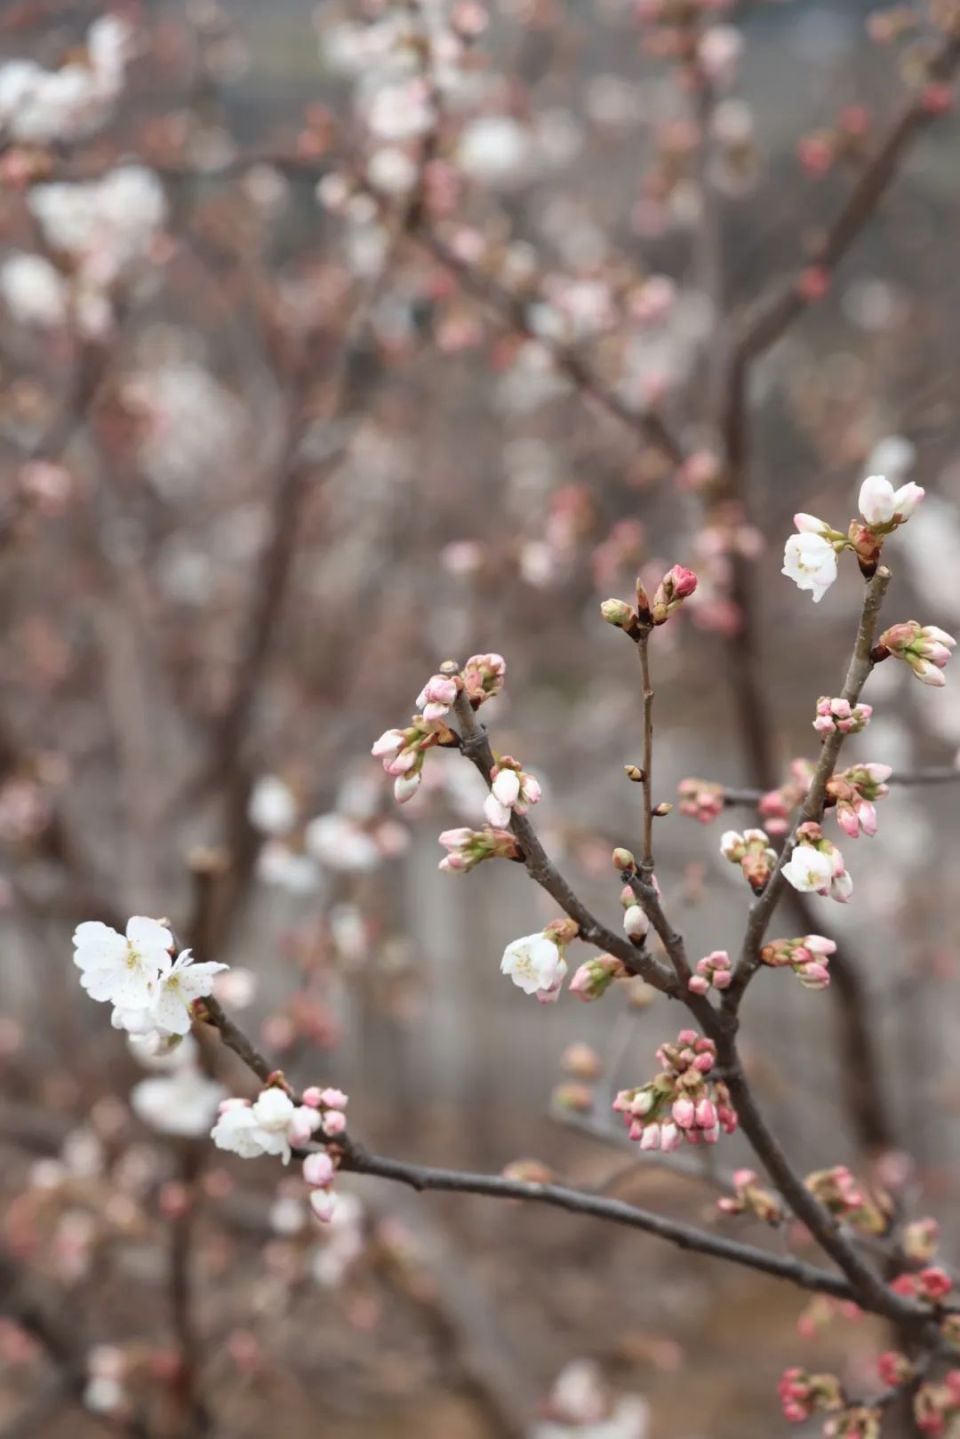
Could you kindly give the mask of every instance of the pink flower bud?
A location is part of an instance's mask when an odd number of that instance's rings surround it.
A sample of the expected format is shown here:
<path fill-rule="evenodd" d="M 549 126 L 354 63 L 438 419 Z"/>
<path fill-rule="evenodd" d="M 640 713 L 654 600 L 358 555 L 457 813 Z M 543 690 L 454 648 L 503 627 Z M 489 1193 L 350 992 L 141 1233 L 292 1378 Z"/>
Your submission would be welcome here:
<path fill-rule="evenodd" d="M 696 1115 L 696 1109 L 694 1104 L 689 1098 L 681 1097 L 674 1101 L 671 1111 L 675 1123 L 683 1130 L 693 1127 Z"/>
<path fill-rule="evenodd" d="M 302 1097 L 302 1103 L 306 1106 L 315 1109 L 319 1108 L 322 1102 L 321 1095 L 321 1090 L 316 1086 L 311 1086 L 304 1090 Z"/>
<path fill-rule="evenodd" d="M 378 758 L 395 755 L 404 747 L 406 740 L 404 732 L 398 729 L 391 729 L 384 732 L 375 742 L 371 749 L 371 755 Z"/>
<path fill-rule="evenodd" d="M 633 904 L 626 910 L 623 920 L 623 926 L 627 935 L 634 941 L 643 940 L 649 931 L 650 923 L 643 909 L 639 905 Z"/>
<path fill-rule="evenodd" d="M 334 1137 L 344 1132 L 346 1128 L 346 1119 L 342 1112 L 335 1110 L 327 1110 L 323 1116 L 321 1126 L 323 1133 L 329 1137 Z"/>
<path fill-rule="evenodd" d="M 708 1130 L 716 1128 L 718 1124 L 717 1109 L 711 1100 L 705 1098 L 697 1103 L 695 1111 L 695 1121 L 698 1128 Z"/>
<path fill-rule="evenodd" d="M 333 1180 L 335 1173 L 335 1167 L 329 1155 L 324 1150 L 307 1155 L 303 1162 L 303 1176 L 307 1184 L 316 1187 L 327 1187 Z"/>
<path fill-rule="evenodd" d="M 707 994 L 710 986 L 708 981 L 703 975 L 695 975 L 688 981 L 688 988 L 690 992 L 702 996 Z"/>
<path fill-rule="evenodd" d="M 642 1151 L 647 1151 L 659 1149 L 661 1141 L 660 1130 L 660 1126 L 655 1123 L 644 1127 L 639 1142 L 639 1146 Z"/>
<path fill-rule="evenodd" d="M 675 1124 L 666 1123 L 661 1126 L 661 1151 L 666 1153 L 678 1149 L 682 1144 L 684 1135 Z M 691 1137 L 692 1131 L 686 1131 L 687 1137 Z"/>
<path fill-rule="evenodd" d="M 346 1108 L 348 1103 L 348 1096 L 341 1090 L 337 1088 L 331 1087 L 323 1090 L 320 1097 L 322 1105 L 330 1109 L 338 1110 L 342 1110 Z"/>
<path fill-rule="evenodd" d="M 333 1215 L 336 1203 L 336 1197 L 330 1189 L 316 1188 L 310 1191 L 309 1202 L 315 1217 L 322 1222 L 329 1222 Z"/>
<path fill-rule="evenodd" d="M 413 797 L 421 783 L 421 776 L 419 772 L 401 775 L 394 780 L 394 797 L 398 803 L 403 804 Z"/>

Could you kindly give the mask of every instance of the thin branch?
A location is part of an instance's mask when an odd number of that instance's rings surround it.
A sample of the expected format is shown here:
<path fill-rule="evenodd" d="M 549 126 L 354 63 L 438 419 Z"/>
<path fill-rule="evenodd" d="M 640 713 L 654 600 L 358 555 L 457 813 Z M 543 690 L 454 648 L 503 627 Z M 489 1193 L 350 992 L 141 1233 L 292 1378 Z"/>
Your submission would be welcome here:
<path fill-rule="evenodd" d="M 751 906 L 741 952 L 733 982 L 724 995 L 724 1007 L 727 1012 L 736 1014 L 749 981 L 760 964 L 759 952 L 769 923 L 786 883 L 782 873 L 796 845 L 791 837 L 783 847 L 776 866 L 763 892 Z M 871 656 L 877 618 L 890 578 L 890 572 L 882 566 L 867 584 L 854 650 L 849 663 L 842 694 L 852 705 L 856 703 L 874 666 Z M 798 823 L 819 822 L 823 817 L 827 785 L 835 770 L 838 757 L 846 736 L 837 730 L 825 739 L 818 764 L 809 790 L 799 812 Z"/>
<path fill-rule="evenodd" d="M 887 785 L 904 787 L 948 784 L 960 781 L 960 769 L 953 766 L 933 766 L 928 768 L 891 774 L 886 781 Z M 748 806 L 757 806 L 768 792 L 760 788 L 738 787 L 724 787 L 722 797 L 724 805 L 729 807 Z"/>
<path fill-rule="evenodd" d="M 579 938 L 621 959 L 631 973 L 639 975 L 660 992 L 671 994 L 677 992 L 673 980 L 663 966 L 636 946 L 625 936 L 608 929 L 584 905 L 547 855 L 528 817 L 513 812 L 510 827 L 520 844 L 526 869 L 534 881 L 555 899 L 565 913 L 579 925 Z M 491 773 L 496 762 L 486 731 L 477 718 L 465 694 L 458 695 L 455 710 L 460 726 L 461 748 L 489 785 Z"/>

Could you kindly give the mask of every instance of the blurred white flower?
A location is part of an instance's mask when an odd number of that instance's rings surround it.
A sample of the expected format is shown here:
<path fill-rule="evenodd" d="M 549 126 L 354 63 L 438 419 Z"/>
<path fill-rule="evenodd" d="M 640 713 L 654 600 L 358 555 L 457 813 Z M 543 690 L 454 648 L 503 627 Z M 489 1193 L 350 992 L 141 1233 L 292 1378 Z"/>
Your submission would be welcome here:
<path fill-rule="evenodd" d="M 132 1108 L 140 1119 L 158 1132 L 185 1137 L 197 1137 L 209 1131 L 220 1104 L 228 1095 L 223 1085 L 209 1078 L 191 1064 L 186 1064 L 172 1073 L 142 1080 L 133 1087 L 130 1097 Z"/>
<path fill-rule="evenodd" d="M 35 185 L 29 193 L 28 205 L 40 224 L 49 245 L 70 255 L 77 265 L 79 278 L 98 288 L 111 284 L 134 262 L 144 257 L 150 244 L 166 220 L 167 207 L 163 188 L 156 176 L 143 166 L 123 165 L 99 180 L 73 184 L 63 182 Z"/>
<path fill-rule="evenodd" d="M 297 803 L 295 795 L 288 784 L 278 776 L 266 775 L 260 777 L 253 786 L 248 805 L 248 817 L 254 828 L 264 834 L 276 837 L 288 833 L 295 824 L 297 817 Z"/>
<path fill-rule="evenodd" d="M 313 859 L 308 855 L 297 852 L 280 842 L 274 841 L 264 845 L 260 852 L 257 863 L 257 875 L 264 883 L 276 886 L 294 895 L 312 894 L 316 889 L 319 881 L 318 869 Z"/>
<path fill-rule="evenodd" d="M 457 148 L 456 159 L 460 169 L 472 180 L 494 186 L 518 182 L 525 177 L 532 158 L 533 144 L 529 131 L 517 121 L 509 116 L 488 115 L 480 117 L 465 125 Z"/>
<path fill-rule="evenodd" d="M 68 311 L 68 287 L 60 272 L 43 256 L 24 253 L 15 253 L 4 260 L 0 268 L 0 294 L 13 319 L 18 323 L 46 328 L 61 326 L 65 322 Z"/>
<path fill-rule="evenodd" d="M 335 812 L 316 817 L 308 823 L 304 832 L 304 840 L 307 850 L 315 859 L 328 868 L 345 872 L 367 872 L 377 867 L 381 857 L 375 841 L 348 817 Z"/>

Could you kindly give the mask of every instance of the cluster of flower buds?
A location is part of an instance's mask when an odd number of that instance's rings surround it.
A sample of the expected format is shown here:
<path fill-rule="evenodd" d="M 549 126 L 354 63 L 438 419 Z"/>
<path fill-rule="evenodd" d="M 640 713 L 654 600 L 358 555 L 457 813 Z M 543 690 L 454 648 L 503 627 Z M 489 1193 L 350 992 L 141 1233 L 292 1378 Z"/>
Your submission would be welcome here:
<path fill-rule="evenodd" d="M 318 1132 L 331 1142 L 345 1133 L 347 1096 L 337 1089 L 312 1087 L 305 1091 L 298 1104 L 289 1092 L 279 1072 L 253 1103 L 241 1098 L 226 1099 L 220 1104 L 218 1118 L 210 1135 L 217 1147 L 245 1158 L 253 1158 L 265 1154 L 278 1155 L 287 1165 L 294 1149 L 301 1149 L 310 1143 Z M 328 1180 L 316 1187 L 328 1188 Z"/>
<path fill-rule="evenodd" d="M 923 1300 L 933 1304 L 939 1304 L 953 1288 L 953 1281 L 944 1269 L 939 1266 L 929 1266 L 917 1272 L 906 1272 L 894 1279 L 890 1286 L 893 1291 L 902 1297 Z"/>
<path fill-rule="evenodd" d="M 831 982 L 828 967 L 830 957 L 836 952 L 836 942 L 818 935 L 809 935 L 801 938 L 773 940 L 762 947 L 760 958 L 763 963 L 773 968 L 790 967 L 805 988 L 815 990 L 825 989 Z"/>
<path fill-rule="evenodd" d="M 332 1186 L 336 1171 L 335 1155 L 323 1147 L 307 1155 L 303 1162 L 303 1178 L 310 1187 L 309 1202 L 314 1215 L 322 1221 L 329 1221 L 334 1213 L 335 1199 Z M 348 1102 L 347 1096 L 339 1089 L 310 1087 L 303 1094 L 304 1105 L 323 1112 L 321 1127 L 329 1139 L 345 1132 L 346 1122 L 344 1112 Z"/>
<path fill-rule="evenodd" d="M 541 796 L 541 786 L 534 776 L 525 772 L 516 760 L 509 756 L 500 758 L 491 773 L 491 791 L 484 802 L 484 812 L 490 824 L 501 828 L 509 824 L 512 813 L 525 814 L 530 806 L 536 804 Z"/>
<path fill-rule="evenodd" d="M 439 870 L 451 873 L 466 873 L 484 860 L 498 858 L 518 861 L 523 858 L 517 839 L 507 830 L 488 826 L 479 832 L 465 827 L 443 831 L 437 840 L 448 852 L 439 863 Z"/>
<path fill-rule="evenodd" d="M 515 940 L 506 947 L 501 962 L 501 973 L 509 976 L 515 985 L 528 995 L 535 995 L 540 1003 L 551 1003 L 557 1000 L 568 968 L 565 956 L 566 946 L 578 935 L 579 927 L 574 921 L 566 918 L 551 922 L 542 932 Z"/>
<path fill-rule="evenodd" d="M 837 822 L 848 837 L 857 838 L 861 832 L 871 837 L 877 830 L 877 819 L 875 801 L 889 793 L 887 782 L 892 772 L 891 766 L 875 763 L 855 765 L 832 777 L 826 785 L 827 804 L 834 802 Z"/>
<path fill-rule="evenodd" d="M 456 742 L 453 733 L 442 721 L 428 721 L 420 717 L 415 717 L 408 728 L 386 730 L 372 746 L 371 755 L 382 760 L 384 771 L 394 779 L 394 796 L 398 803 L 404 803 L 415 794 L 420 785 L 425 758 L 428 750 L 438 745 L 450 746 Z"/>
<path fill-rule="evenodd" d="M 583 1001 L 590 1002 L 601 998 L 615 980 L 629 977 L 628 972 L 622 961 L 609 954 L 604 954 L 588 959 L 577 969 L 569 986 L 570 992 Z"/>
<path fill-rule="evenodd" d="M 796 843 L 790 858 L 783 868 L 782 873 L 789 883 L 800 892 L 821 894 L 843 903 L 850 898 L 853 888 L 852 879 L 848 873 L 840 850 L 822 835 L 821 826 L 811 821 L 801 825 L 796 832 Z"/>
<path fill-rule="evenodd" d="M 620 901 L 624 910 L 623 927 L 627 936 L 639 946 L 643 945 L 650 928 L 650 921 L 629 879 L 637 875 L 637 867 L 635 858 L 632 852 L 622 847 L 617 847 L 612 853 L 611 859 L 614 869 L 626 880 L 620 894 Z M 659 895 L 659 886 L 655 876 L 651 875 L 647 881 L 655 893 Z"/>
<path fill-rule="evenodd" d="M 792 1423 L 806 1422 L 817 1412 L 835 1412 L 844 1409 L 844 1399 L 839 1379 L 833 1374 L 810 1374 L 797 1366 L 785 1371 L 778 1385 L 778 1389 L 784 1417 Z"/>
<path fill-rule="evenodd" d="M 762 829 L 750 829 L 743 832 L 726 831 L 721 838 L 720 851 L 725 859 L 740 866 L 744 876 L 756 895 L 762 892 L 777 862 L 777 852 L 770 846 L 768 834 Z"/>
<path fill-rule="evenodd" d="M 837 578 L 837 555 L 847 548 L 855 553 L 862 573 L 870 577 L 877 569 L 884 539 L 908 519 L 924 496 L 924 489 L 910 482 L 895 489 L 887 478 L 876 475 L 863 480 L 859 495 L 860 518 L 851 521 L 846 536 L 812 514 L 798 513 L 794 518 L 797 533 L 789 537 L 785 548 L 783 573 L 794 581 L 801 590 L 810 591 L 816 603 L 820 600 Z"/>
<path fill-rule="evenodd" d="M 717 949 L 697 962 L 695 973 L 689 981 L 688 987 L 691 992 L 700 995 L 706 995 L 711 987 L 721 991 L 728 988 L 733 978 L 731 962 L 728 952 Z"/>
<path fill-rule="evenodd" d="M 884 1235 L 889 1227 L 893 1204 L 882 1190 L 871 1193 L 855 1180 L 849 1169 L 844 1166 L 837 1166 L 826 1170 L 815 1172 L 804 1178 L 806 1187 L 829 1213 L 863 1233 L 875 1236 Z"/>
<path fill-rule="evenodd" d="M 817 702 L 816 717 L 813 723 L 814 729 L 823 735 L 836 732 L 844 734 L 853 734 L 861 732 L 868 724 L 873 712 L 872 706 L 861 703 L 851 706 L 847 700 L 841 697 L 820 697 Z"/>
<path fill-rule="evenodd" d="M 922 1384 L 914 1398 L 914 1416 L 917 1428 L 922 1433 L 936 1436 L 945 1435 L 951 1432 L 953 1423 L 960 1415 L 960 1370 L 953 1369 L 947 1372 L 939 1382 Z"/>
<path fill-rule="evenodd" d="M 856 1403 L 844 1409 L 842 1413 L 831 1416 L 824 1425 L 823 1430 L 824 1439 L 881 1439 L 883 1416 L 883 1408 L 878 1405 Z"/>
<path fill-rule="evenodd" d="M 506 666 L 504 658 L 496 653 L 471 656 L 464 666 L 460 676 L 466 697 L 475 710 L 488 700 L 497 697 L 504 687 Z"/>
<path fill-rule="evenodd" d="M 725 806 L 725 791 L 723 786 L 712 782 L 695 778 L 685 778 L 678 784 L 679 812 L 704 824 L 710 823 L 722 814 Z"/>
<path fill-rule="evenodd" d="M 714 1042 L 689 1029 L 680 1033 L 675 1044 L 664 1044 L 656 1051 L 662 1070 L 651 1082 L 637 1088 L 618 1092 L 612 1108 L 623 1115 L 631 1138 L 639 1142 L 641 1150 L 676 1150 L 683 1142 L 715 1144 L 721 1133 L 733 1133 L 738 1123 L 725 1083 L 708 1078 L 717 1060 Z"/>
<path fill-rule="evenodd" d="M 777 1197 L 759 1184 L 757 1175 L 750 1169 L 738 1169 L 732 1176 L 736 1195 L 723 1197 L 717 1201 L 717 1207 L 724 1214 L 738 1216 L 749 1213 L 764 1222 L 774 1226 L 779 1225 L 784 1219 L 783 1206 Z"/>
<path fill-rule="evenodd" d="M 892 656 L 905 662 L 922 683 L 941 688 L 946 682 L 943 672 L 956 645 L 956 639 L 945 631 L 933 625 L 921 626 L 917 621 L 911 620 L 893 625 L 882 633 L 871 657 L 876 661 Z"/>
<path fill-rule="evenodd" d="M 877 1372 L 882 1382 L 890 1388 L 898 1387 L 907 1383 L 913 1378 L 915 1371 L 914 1366 L 906 1355 L 898 1351 L 886 1351 L 877 1358 Z"/>
<path fill-rule="evenodd" d="M 807 794 L 813 777 L 814 765 L 803 757 L 791 760 L 788 778 L 781 786 L 764 794 L 757 806 L 763 825 L 769 835 L 780 836 L 788 833 L 790 816 Z"/>
<path fill-rule="evenodd" d="M 657 588 L 652 601 L 639 577 L 636 583 L 636 608 L 619 599 L 608 599 L 601 604 L 601 614 L 606 622 L 623 630 L 630 638 L 637 640 L 652 627 L 664 624 L 696 590 L 698 582 L 695 572 L 676 564 L 664 576 Z"/>
<path fill-rule="evenodd" d="M 417 697 L 418 715 L 414 716 L 409 727 L 386 730 L 372 746 L 371 754 L 382 761 L 384 769 L 394 780 L 394 795 L 399 804 L 409 800 L 419 789 L 426 753 L 435 746 L 451 747 L 457 745 L 457 737 L 445 721 L 462 691 L 474 709 L 499 693 L 503 686 L 505 674 L 505 660 L 497 654 L 471 656 L 460 672 L 454 662 L 445 663 L 439 672 L 431 676 Z M 526 803 L 534 803 L 539 796 L 539 784 L 527 775 L 529 787 Z M 511 791 L 508 783 L 504 793 Z"/>
<path fill-rule="evenodd" d="M 870 132 L 870 113 L 861 105 L 850 105 L 842 110 L 834 127 L 827 129 L 821 129 L 802 137 L 797 146 L 797 156 L 807 176 L 815 180 L 822 178 L 838 163 L 845 160 L 856 160 L 862 157 Z"/>
<path fill-rule="evenodd" d="M 864 480 L 859 493 L 860 519 L 851 521 L 848 532 L 850 546 L 856 554 L 862 572 L 869 577 L 876 571 L 884 539 L 910 517 L 924 496 L 924 490 L 911 482 L 894 489 L 889 479 L 875 474 Z"/>
<path fill-rule="evenodd" d="M 908 1259 L 920 1264 L 928 1264 L 936 1255 L 939 1240 L 940 1228 L 938 1221 L 930 1216 L 905 1224 L 900 1237 L 900 1247 Z"/>

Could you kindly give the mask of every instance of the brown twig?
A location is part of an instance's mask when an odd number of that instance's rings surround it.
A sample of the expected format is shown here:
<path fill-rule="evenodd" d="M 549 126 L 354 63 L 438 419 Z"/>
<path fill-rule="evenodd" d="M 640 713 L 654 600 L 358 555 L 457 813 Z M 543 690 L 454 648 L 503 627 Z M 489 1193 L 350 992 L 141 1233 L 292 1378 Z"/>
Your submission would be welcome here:
<path fill-rule="evenodd" d="M 565 913 L 578 924 L 580 938 L 620 959 L 632 974 L 637 974 L 662 993 L 675 993 L 675 984 L 663 966 L 624 936 L 607 928 L 589 911 L 547 855 L 529 818 L 513 812 L 509 826 L 519 842 L 525 866 L 532 879 L 555 899 Z M 461 748 L 489 785 L 491 773 L 496 762 L 486 731 L 477 718 L 466 696 L 462 692 L 458 695 L 455 711 L 460 727 Z"/>

